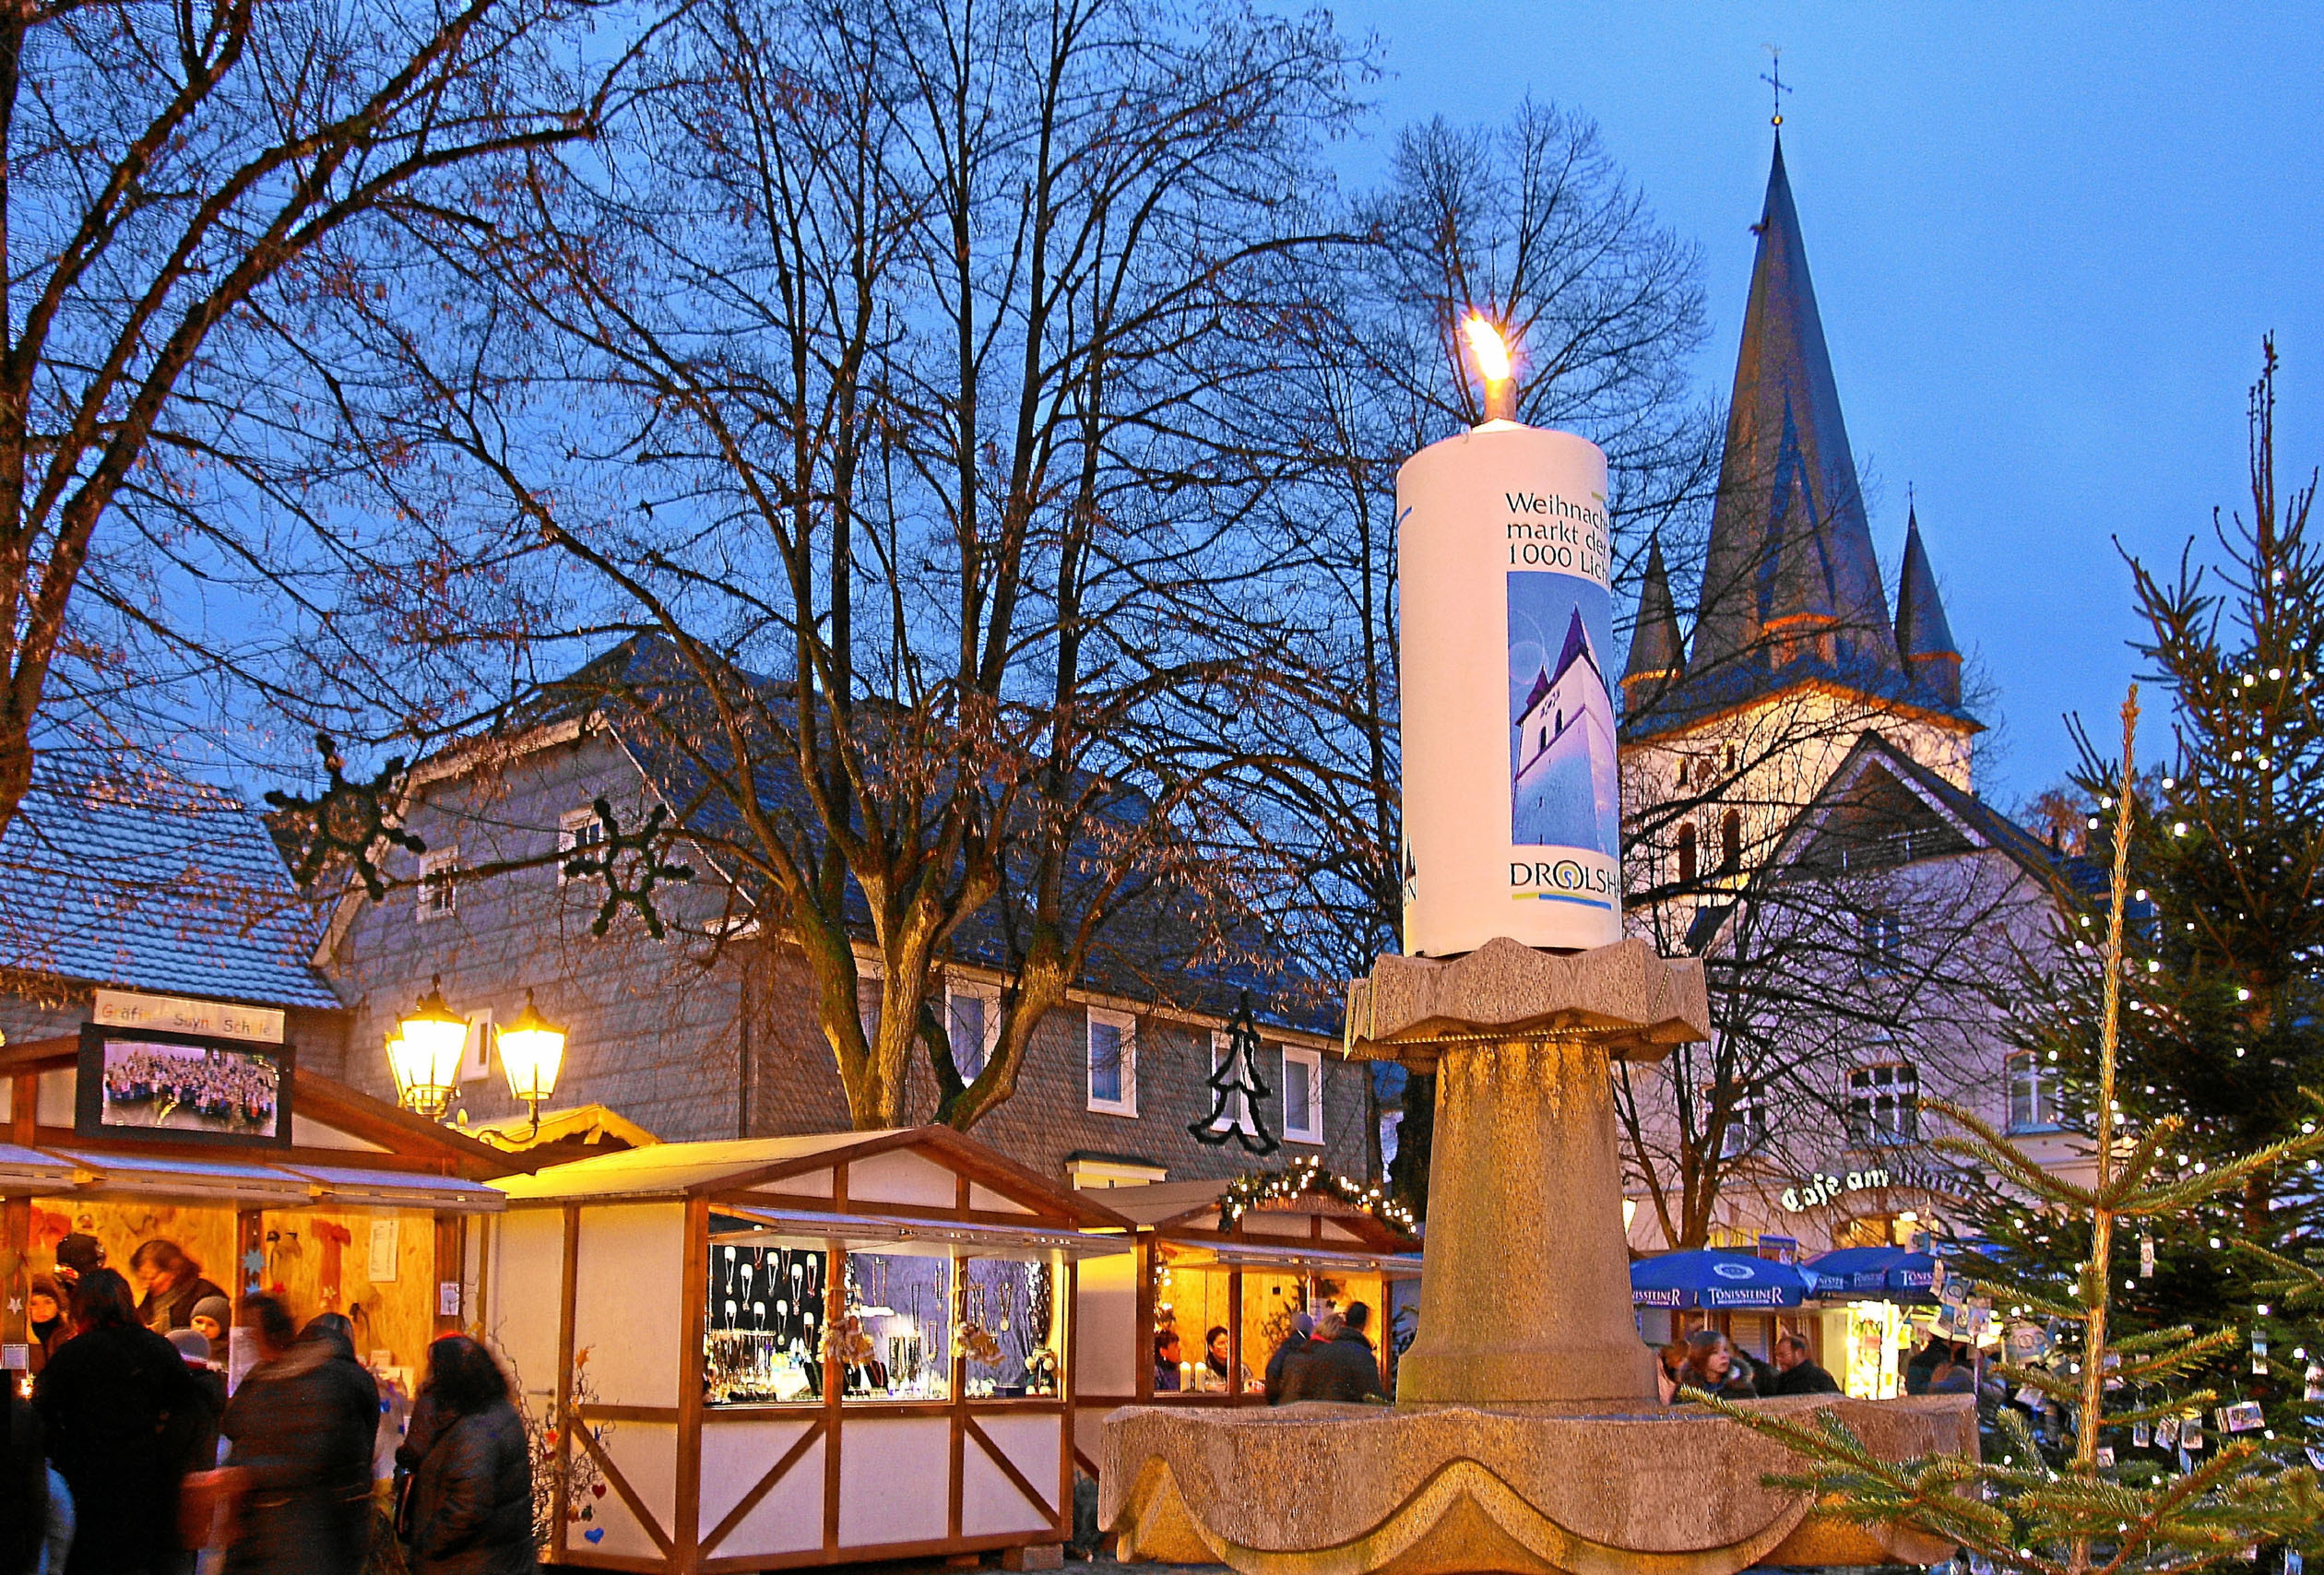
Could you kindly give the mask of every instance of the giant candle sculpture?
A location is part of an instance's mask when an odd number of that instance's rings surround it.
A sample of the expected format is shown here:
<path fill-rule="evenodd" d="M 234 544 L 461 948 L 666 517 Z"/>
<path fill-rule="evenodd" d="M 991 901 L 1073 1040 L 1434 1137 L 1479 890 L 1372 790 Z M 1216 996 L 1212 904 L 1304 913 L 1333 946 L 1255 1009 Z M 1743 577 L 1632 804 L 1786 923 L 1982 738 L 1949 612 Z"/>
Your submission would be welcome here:
<path fill-rule="evenodd" d="M 1346 1042 L 1351 1056 L 1393 1058 L 1439 1076 L 1418 1333 L 1402 1360 L 1393 1409 L 1302 1404 L 1274 1411 L 1126 1408 L 1107 1419 L 1099 1513 L 1125 1558 L 1226 1563 L 1247 1575 L 1435 1575 L 1462 1570 L 1727 1575 L 1750 1564 L 1932 1563 L 1949 1551 L 1920 1535 L 1818 1522 L 1808 1496 L 1769 1490 L 1761 1477 L 1794 1463 L 1770 1441 L 1698 1409 L 1656 1404 L 1652 1357 L 1632 1320 L 1611 1084 L 1614 1060 L 1654 1060 L 1710 1031 L 1701 963 L 1664 958 L 1620 930 L 1618 785 L 1610 699 L 1604 456 L 1586 440 L 1517 423 L 1511 370 L 1496 337 L 1476 332 L 1488 420 L 1415 456 L 1399 475 L 1406 947 L 1350 987 Z M 1964 1396 L 1876 1403 L 1805 1396 L 1761 1404 L 1836 1410 L 1871 1448 L 1890 1455 L 1974 1449 L 1974 1412 Z"/>

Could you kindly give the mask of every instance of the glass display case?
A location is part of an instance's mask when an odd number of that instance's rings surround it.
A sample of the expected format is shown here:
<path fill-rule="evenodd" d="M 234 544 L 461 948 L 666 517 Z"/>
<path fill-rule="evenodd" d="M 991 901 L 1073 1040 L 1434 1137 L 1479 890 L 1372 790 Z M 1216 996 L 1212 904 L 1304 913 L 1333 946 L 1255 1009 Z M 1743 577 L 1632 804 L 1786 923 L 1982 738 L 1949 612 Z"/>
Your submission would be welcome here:
<path fill-rule="evenodd" d="M 966 1393 L 972 1399 L 1052 1397 L 1060 1392 L 1061 1368 L 1061 1321 L 1057 1295 L 1061 1279 L 1056 1262 L 1045 1258 L 1033 1260 L 976 1258 L 965 1260 L 962 1343 L 966 1360 Z"/>
<path fill-rule="evenodd" d="M 950 1397 L 953 1266 L 950 1257 L 928 1252 L 855 1250 L 845 1254 L 846 1318 L 846 1399 L 943 1401 Z"/>
<path fill-rule="evenodd" d="M 779 1403 L 814 1403 L 821 1399 L 823 1385 L 822 1343 L 828 1254 L 817 1249 L 755 1244 L 747 1229 L 723 1240 L 714 1226 L 705 1330 L 705 1373 L 706 1400 L 713 1405 Z"/>

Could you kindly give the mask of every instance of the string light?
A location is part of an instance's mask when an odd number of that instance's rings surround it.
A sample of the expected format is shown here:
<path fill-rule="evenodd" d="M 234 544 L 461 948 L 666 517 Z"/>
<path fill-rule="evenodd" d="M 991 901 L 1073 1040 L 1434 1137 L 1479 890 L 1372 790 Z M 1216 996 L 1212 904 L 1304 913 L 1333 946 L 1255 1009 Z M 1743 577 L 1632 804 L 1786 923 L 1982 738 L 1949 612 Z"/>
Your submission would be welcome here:
<path fill-rule="evenodd" d="M 1392 1228 L 1409 1236 L 1417 1230 L 1417 1222 L 1410 1208 L 1385 1194 L 1381 1189 L 1323 1169 L 1321 1158 L 1310 1157 L 1283 1170 L 1251 1173 L 1235 1178 L 1220 1199 L 1220 1230 L 1228 1231 L 1254 1206 L 1310 1194 L 1325 1195 L 1361 1209 Z"/>

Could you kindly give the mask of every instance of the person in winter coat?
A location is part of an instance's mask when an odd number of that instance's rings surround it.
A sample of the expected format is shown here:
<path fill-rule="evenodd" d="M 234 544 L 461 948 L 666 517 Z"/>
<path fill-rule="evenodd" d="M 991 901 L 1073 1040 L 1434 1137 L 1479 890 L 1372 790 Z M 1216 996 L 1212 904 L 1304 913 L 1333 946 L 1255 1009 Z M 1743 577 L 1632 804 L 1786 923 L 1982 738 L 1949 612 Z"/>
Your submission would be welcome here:
<path fill-rule="evenodd" d="M 204 1409 L 178 1353 L 165 1339 L 140 1325 L 126 1281 L 109 1269 L 83 1273 L 75 1295 L 76 1335 L 58 1349 L 37 1379 L 33 1400 L 46 1432 L 50 1458 L 70 1490 L 78 1522 L 66 1575 L 168 1575 L 177 1557 L 176 1516 L 179 1482 L 189 1466 L 189 1441 Z"/>
<path fill-rule="evenodd" d="M 30 1370 L 36 1377 L 50 1356 L 70 1335 L 70 1296 L 52 1274 L 36 1273 L 31 1276 L 27 1301 L 26 1313 L 30 1340 L 29 1362 Z"/>
<path fill-rule="evenodd" d="M 1310 1314 L 1302 1311 L 1293 1316 L 1291 1332 L 1270 1356 L 1264 1370 L 1263 1381 L 1267 1403 L 1271 1405 L 1283 1403 L 1287 1376 L 1294 1364 L 1303 1362 L 1312 1336 L 1314 1321 Z"/>
<path fill-rule="evenodd" d="M 251 1296 L 243 1301 L 243 1317 L 256 1336 L 260 1357 L 230 1400 L 221 1428 L 231 1446 L 226 1466 L 239 1498 L 238 1530 L 224 1564 L 228 1575 L 356 1575 L 370 1549 L 368 1499 L 376 1401 L 368 1375 L 352 1367 L 351 1353 L 328 1330 L 301 1340 L 286 1309 L 272 1297 Z M 372 1395 L 365 1408 L 359 1389 Z"/>
<path fill-rule="evenodd" d="M 1777 1339 L 1773 1354 L 1773 1365 L 1777 1376 L 1767 1392 L 1776 1396 L 1841 1392 L 1840 1386 L 1828 1371 L 1812 1359 L 1807 1340 L 1799 1334 L 1787 1332 Z"/>
<path fill-rule="evenodd" d="M 1344 1313 L 1328 1313 L 1317 1326 L 1303 1364 L 1286 1378 L 1284 1401 L 1316 1400 L 1348 1403 L 1388 1399 L 1380 1376 L 1377 1354 L 1365 1332 L 1370 1315 L 1368 1304 L 1352 1301 Z"/>
<path fill-rule="evenodd" d="M 5 1457 L 6 1502 L 11 1507 L 8 1515 L 0 1521 L 0 1571 L 7 1575 L 38 1575 L 48 1510 L 48 1487 L 42 1433 L 38 1415 L 9 1382 L 7 1401 L 9 1415 Z"/>
<path fill-rule="evenodd" d="M 1688 1335 L 1690 1356 L 1683 1374 L 1686 1385 L 1727 1400 L 1757 1398 L 1759 1393 L 1751 1368 L 1737 1359 L 1737 1353 L 1725 1335 L 1703 1329 Z"/>
<path fill-rule="evenodd" d="M 191 1327 L 194 1307 L 208 1298 L 224 1297 L 222 1289 L 202 1276 L 200 1264 L 188 1257 L 175 1242 L 157 1238 L 142 1243 L 133 1254 L 130 1267 L 145 1292 L 136 1312 L 148 1328 L 165 1335 L 173 1330 Z"/>
<path fill-rule="evenodd" d="M 435 1434 L 415 1473 L 409 1501 L 409 1562 L 412 1575 L 528 1575 L 535 1568 L 530 1462 L 522 1422 L 515 1409 L 506 1379 L 489 1352 L 468 1335 L 448 1335 L 431 1344 L 426 1386 L 435 1407 Z"/>

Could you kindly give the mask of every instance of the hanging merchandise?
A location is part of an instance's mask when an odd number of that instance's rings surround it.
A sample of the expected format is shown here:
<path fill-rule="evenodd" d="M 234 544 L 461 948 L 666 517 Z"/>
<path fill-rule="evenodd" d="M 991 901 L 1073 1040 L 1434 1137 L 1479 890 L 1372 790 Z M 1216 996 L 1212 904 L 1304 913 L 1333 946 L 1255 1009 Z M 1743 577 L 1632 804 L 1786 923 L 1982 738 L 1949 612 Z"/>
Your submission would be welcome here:
<path fill-rule="evenodd" d="M 2095 1464 L 2101 1469 L 2111 1469 L 2116 1463 L 2114 1450 L 2110 1447 L 2101 1446 L 2095 1452 Z"/>
<path fill-rule="evenodd" d="M 2179 1430 L 2179 1443 L 2183 1451 L 2198 1451 L 2204 1447 L 2200 1411 L 2191 1410 L 2182 1414 Z"/>
<path fill-rule="evenodd" d="M 2180 1425 L 2178 1418 L 2172 1416 L 2166 1416 L 2156 1421 L 2153 1436 L 2156 1447 L 2166 1450 L 2176 1448 L 2178 1442 Z"/>
<path fill-rule="evenodd" d="M 2264 1425 L 2264 1413 L 2259 1403 L 2246 1400 L 2220 1409 L 2217 1415 L 2220 1427 L 2223 1432 L 2232 1434 L 2260 1429 Z"/>
<path fill-rule="evenodd" d="M 2304 1377 L 2304 1399 L 2310 1402 L 2324 1401 L 2324 1367 L 2311 1361 L 2306 1368 Z"/>
<path fill-rule="evenodd" d="M 2269 1344 L 2265 1332 L 2255 1325 L 2250 1334 L 2250 1370 L 2254 1375 L 2264 1376 L 2270 1371 L 2268 1363 Z"/>
<path fill-rule="evenodd" d="M 2141 1278 L 2152 1278 L 2155 1273 L 2156 1259 L 2154 1240 L 2151 1233 L 2141 1235 L 2140 1242 L 2140 1263 L 2139 1273 Z"/>
<path fill-rule="evenodd" d="M 2144 1449 L 2152 1446 L 2153 1430 L 2150 1421 L 2142 1419 L 2132 1424 L 2132 1442 L 2134 1448 Z"/>

